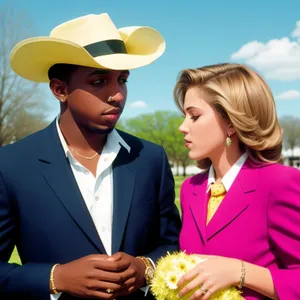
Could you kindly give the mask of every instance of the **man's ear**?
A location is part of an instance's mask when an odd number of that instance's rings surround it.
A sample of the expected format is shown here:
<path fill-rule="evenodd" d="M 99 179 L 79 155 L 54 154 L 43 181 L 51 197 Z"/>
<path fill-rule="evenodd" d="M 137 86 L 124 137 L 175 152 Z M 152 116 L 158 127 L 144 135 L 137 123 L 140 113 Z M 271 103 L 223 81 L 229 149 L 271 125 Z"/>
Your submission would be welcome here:
<path fill-rule="evenodd" d="M 68 90 L 66 82 L 53 78 L 55 79 L 51 79 L 49 86 L 53 94 L 59 101 L 63 103 L 66 102 L 67 98 L 67 94 Z"/>

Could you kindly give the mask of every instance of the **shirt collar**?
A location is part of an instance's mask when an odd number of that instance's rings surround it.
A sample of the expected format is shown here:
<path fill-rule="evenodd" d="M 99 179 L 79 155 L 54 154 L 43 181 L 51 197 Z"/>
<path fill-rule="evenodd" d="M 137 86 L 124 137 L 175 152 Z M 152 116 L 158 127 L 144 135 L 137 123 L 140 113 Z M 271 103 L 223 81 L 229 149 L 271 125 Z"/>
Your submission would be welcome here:
<path fill-rule="evenodd" d="M 113 152 L 118 152 L 119 145 L 123 146 L 126 150 L 130 153 L 131 148 L 124 140 L 120 135 L 116 129 L 112 129 L 114 130 L 108 134 L 106 143 L 103 148 L 102 152 L 108 153 Z M 66 157 L 68 157 L 68 154 L 72 156 L 68 146 L 60 128 L 59 123 L 59 117 L 61 116 L 57 116 L 56 121 L 56 126 L 60 141 L 62 145 Z"/>
<path fill-rule="evenodd" d="M 221 181 L 223 184 L 227 192 L 229 192 L 228 191 L 236 178 L 238 174 L 248 157 L 248 153 L 245 152 L 235 163 L 224 176 Z M 208 191 L 209 193 L 211 184 L 215 183 L 215 172 L 212 164 L 209 169 L 208 182 L 207 193 Z"/>

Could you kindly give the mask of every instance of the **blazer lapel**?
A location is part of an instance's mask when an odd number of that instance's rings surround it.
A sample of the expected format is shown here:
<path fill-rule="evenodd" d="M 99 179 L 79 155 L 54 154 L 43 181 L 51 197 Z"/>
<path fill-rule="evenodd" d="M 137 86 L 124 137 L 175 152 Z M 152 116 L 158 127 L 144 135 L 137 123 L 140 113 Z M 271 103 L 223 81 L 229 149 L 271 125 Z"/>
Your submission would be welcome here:
<path fill-rule="evenodd" d="M 241 214 L 246 210 L 250 203 L 251 197 L 252 197 L 251 193 L 255 192 L 258 168 L 252 167 L 253 166 L 249 159 L 248 159 L 240 171 L 231 187 L 228 192 L 225 196 L 218 209 L 213 217 L 207 226 L 207 239 L 210 239 L 221 231 L 225 228 L 232 222 Z"/>
<path fill-rule="evenodd" d="M 130 155 L 125 148 L 121 147 L 120 151 L 116 159 L 113 164 L 113 215 L 112 238 L 112 253 L 118 252 L 120 249 L 126 225 L 127 221 L 132 200 L 135 183 L 135 170 L 129 166 L 130 159 Z"/>
<path fill-rule="evenodd" d="M 44 149 L 39 158 L 44 178 L 63 205 L 80 229 L 101 253 L 105 253 L 105 250 L 102 244 L 90 214 L 86 206 L 79 189 L 62 147 L 57 133 L 55 121 L 44 131 L 48 134 L 43 145 Z"/>
<path fill-rule="evenodd" d="M 195 223 L 197 227 L 203 244 L 207 243 L 206 242 L 206 224 L 207 212 L 208 194 L 206 193 L 208 180 L 208 174 L 205 174 L 205 176 L 201 177 L 202 181 L 200 182 L 195 183 L 193 187 L 192 192 L 190 204 L 191 213 L 193 217 Z"/>

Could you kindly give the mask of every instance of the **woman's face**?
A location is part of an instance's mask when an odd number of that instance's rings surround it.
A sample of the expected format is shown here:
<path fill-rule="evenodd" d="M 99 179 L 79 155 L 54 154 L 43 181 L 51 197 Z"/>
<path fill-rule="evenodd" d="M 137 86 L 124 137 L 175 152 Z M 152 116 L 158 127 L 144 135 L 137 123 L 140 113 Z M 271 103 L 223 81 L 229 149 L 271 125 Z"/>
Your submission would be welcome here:
<path fill-rule="evenodd" d="M 187 90 L 184 100 L 184 106 L 185 118 L 178 130 L 183 133 L 186 146 L 189 150 L 189 156 L 191 159 L 196 161 L 208 158 L 212 160 L 217 157 L 222 155 L 226 147 L 226 140 L 229 130 L 229 123 L 223 119 L 216 110 L 216 109 L 207 102 L 207 97 L 198 87 L 192 87 Z"/>

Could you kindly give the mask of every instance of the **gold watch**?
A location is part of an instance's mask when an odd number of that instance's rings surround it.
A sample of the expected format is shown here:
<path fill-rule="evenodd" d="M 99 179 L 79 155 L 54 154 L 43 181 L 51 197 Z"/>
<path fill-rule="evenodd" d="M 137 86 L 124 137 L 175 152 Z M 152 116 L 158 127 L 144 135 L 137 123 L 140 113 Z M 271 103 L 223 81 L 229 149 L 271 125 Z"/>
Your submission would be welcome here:
<path fill-rule="evenodd" d="M 150 285 L 153 279 L 154 275 L 155 269 L 152 263 L 149 258 L 148 258 L 141 256 L 136 257 L 140 259 L 144 262 L 144 263 L 146 267 L 144 275 L 145 279 L 147 285 Z"/>

